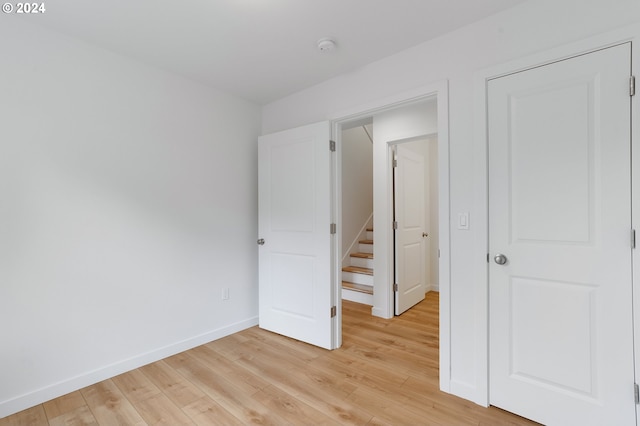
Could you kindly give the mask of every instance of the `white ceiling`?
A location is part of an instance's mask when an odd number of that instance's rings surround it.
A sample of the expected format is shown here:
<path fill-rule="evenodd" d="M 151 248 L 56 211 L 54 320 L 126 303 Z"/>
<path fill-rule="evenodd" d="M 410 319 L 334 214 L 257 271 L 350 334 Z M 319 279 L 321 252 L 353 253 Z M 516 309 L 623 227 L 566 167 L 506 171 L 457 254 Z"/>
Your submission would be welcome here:
<path fill-rule="evenodd" d="M 343 73 L 350 71 L 518 4 L 526 0 L 56 0 L 45 2 L 46 12 L 40 15 L 30 15 L 23 18 L 118 53 L 179 74 L 261 104 L 269 102 Z M 321 54 L 316 47 L 317 40 L 327 36 L 336 39 L 337 48 L 331 52 Z"/>

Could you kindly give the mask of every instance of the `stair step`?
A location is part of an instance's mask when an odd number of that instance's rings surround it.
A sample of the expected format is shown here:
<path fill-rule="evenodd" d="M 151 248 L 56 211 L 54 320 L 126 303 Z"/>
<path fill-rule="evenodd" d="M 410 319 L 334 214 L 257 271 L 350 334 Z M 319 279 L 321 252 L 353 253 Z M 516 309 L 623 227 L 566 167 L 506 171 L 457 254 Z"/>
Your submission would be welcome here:
<path fill-rule="evenodd" d="M 371 245 L 373 244 L 373 240 L 369 239 L 365 239 L 367 240 L 360 240 L 359 243 L 362 244 L 371 244 Z"/>
<path fill-rule="evenodd" d="M 374 269 L 355 266 L 348 266 L 342 268 L 342 271 L 347 272 L 363 274 L 368 275 L 373 275 L 373 270 Z"/>
<path fill-rule="evenodd" d="M 374 269 L 375 265 L 373 263 L 373 258 L 365 257 L 350 257 L 349 260 L 349 265 L 352 266 L 356 266 L 360 268 L 367 268 Z"/>
<path fill-rule="evenodd" d="M 372 240 L 374 236 L 373 228 L 367 228 L 366 231 L 366 239 L 370 239 Z"/>
<path fill-rule="evenodd" d="M 373 253 L 369 253 L 357 252 L 358 253 L 354 253 L 350 254 L 350 257 L 359 258 L 369 259 L 373 259 Z"/>
<path fill-rule="evenodd" d="M 361 242 L 358 246 L 358 251 L 362 253 L 369 253 L 373 254 L 374 248 L 373 244 L 369 243 L 363 243 Z"/>
<path fill-rule="evenodd" d="M 373 286 L 374 282 L 374 277 L 375 276 L 357 272 L 342 271 L 341 275 L 341 279 L 344 281 L 355 283 L 357 284 Z"/>
<path fill-rule="evenodd" d="M 373 294 L 373 287 L 371 286 L 353 283 L 347 281 L 343 281 L 342 283 L 342 287 L 343 289 L 347 289 L 358 292 L 368 294 Z"/>
<path fill-rule="evenodd" d="M 369 268 L 374 269 L 374 264 L 373 253 L 356 253 L 359 255 L 354 256 L 353 254 L 349 259 L 349 265 L 352 266 L 364 268 Z"/>

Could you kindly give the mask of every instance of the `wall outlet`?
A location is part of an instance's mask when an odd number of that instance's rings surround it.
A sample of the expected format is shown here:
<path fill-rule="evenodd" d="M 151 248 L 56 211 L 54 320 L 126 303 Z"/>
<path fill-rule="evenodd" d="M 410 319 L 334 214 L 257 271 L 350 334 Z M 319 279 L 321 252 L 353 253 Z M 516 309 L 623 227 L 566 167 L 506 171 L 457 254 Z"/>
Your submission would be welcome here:
<path fill-rule="evenodd" d="M 229 288 L 223 288 L 221 294 L 222 300 L 229 300 Z"/>

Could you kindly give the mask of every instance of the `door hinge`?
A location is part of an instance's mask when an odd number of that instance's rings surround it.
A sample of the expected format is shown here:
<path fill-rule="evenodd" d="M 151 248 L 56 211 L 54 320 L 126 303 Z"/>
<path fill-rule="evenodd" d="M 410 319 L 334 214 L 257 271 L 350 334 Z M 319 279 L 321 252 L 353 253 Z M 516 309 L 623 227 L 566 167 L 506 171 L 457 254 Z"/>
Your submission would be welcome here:
<path fill-rule="evenodd" d="M 640 388 L 638 384 L 636 383 L 634 383 L 634 398 L 635 404 L 640 404 Z"/>
<path fill-rule="evenodd" d="M 398 288 L 398 284 L 396 283 L 394 283 L 393 287 L 393 291 L 397 292 L 399 287 Z"/>
<path fill-rule="evenodd" d="M 336 234 L 337 230 L 337 227 L 335 223 L 331 223 L 330 226 L 330 234 Z"/>
<path fill-rule="evenodd" d="M 335 152 L 336 150 L 336 142 L 332 140 L 330 140 L 329 143 L 330 150 L 331 152 Z"/>
<path fill-rule="evenodd" d="M 490 255 L 488 252 L 486 258 L 487 263 L 490 263 Z"/>
<path fill-rule="evenodd" d="M 635 76 L 630 76 L 629 83 L 629 92 L 630 96 L 634 96 L 635 94 Z"/>
<path fill-rule="evenodd" d="M 635 229 L 632 229 L 631 232 L 631 245 L 632 249 L 635 249 L 636 247 L 636 233 Z"/>
<path fill-rule="evenodd" d="M 392 163 L 392 167 L 395 168 L 397 167 L 398 163 L 397 159 L 395 158 L 394 158 Z"/>
<path fill-rule="evenodd" d="M 393 223 L 393 229 L 396 230 L 398 229 L 398 223 L 399 222 L 395 221 Z"/>
<path fill-rule="evenodd" d="M 336 306 L 332 306 L 331 309 L 330 313 L 331 317 L 332 318 L 336 316 L 337 314 L 337 310 Z"/>

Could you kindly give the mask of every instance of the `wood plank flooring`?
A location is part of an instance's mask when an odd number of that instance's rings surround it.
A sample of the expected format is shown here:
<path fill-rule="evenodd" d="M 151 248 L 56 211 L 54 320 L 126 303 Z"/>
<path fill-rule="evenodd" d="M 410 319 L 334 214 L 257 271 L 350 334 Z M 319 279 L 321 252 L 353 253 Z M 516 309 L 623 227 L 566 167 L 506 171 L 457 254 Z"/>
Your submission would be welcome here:
<path fill-rule="evenodd" d="M 0 420 L 0 426 L 20 425 L 289 425 L 531 425 L 535 423 L 493 407 L 484 408 L 438 390 L 438 293 L 430 292 L 425 300 L 399 317 L 389 320 L 371 317 L 369 306 L 343 301 L 343 347 L 334 351 L 327 351 L 290 339 L 254 327 L 85 388 Z"/>

